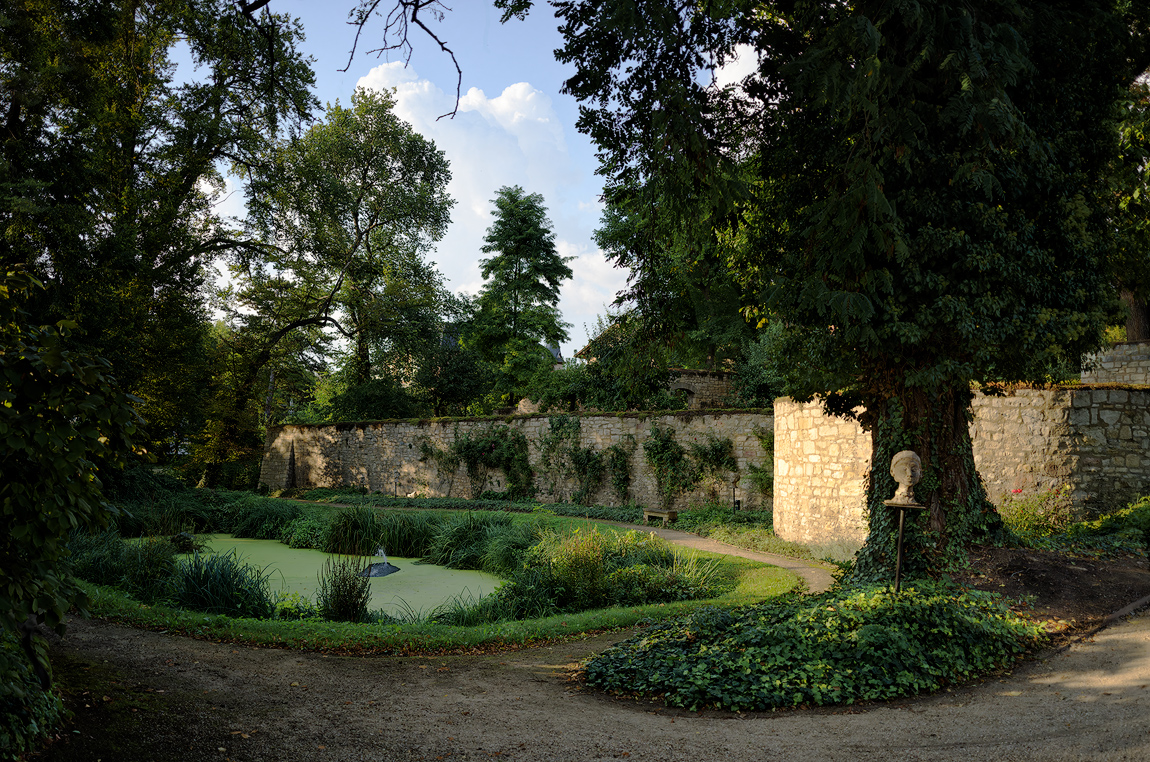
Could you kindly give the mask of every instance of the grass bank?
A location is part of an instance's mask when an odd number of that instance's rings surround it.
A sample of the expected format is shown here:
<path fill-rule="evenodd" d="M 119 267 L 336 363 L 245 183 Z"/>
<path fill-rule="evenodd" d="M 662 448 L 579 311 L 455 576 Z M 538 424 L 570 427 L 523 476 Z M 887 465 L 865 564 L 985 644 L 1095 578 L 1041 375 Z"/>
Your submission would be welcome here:
<path fill-rule="evenodd" d="M 603 608 L 527 620 L 501 622 L 465 627 L 426 622 L 395 624 L 367 624 L 313 620 L 257 619 L 206 614 L 174 607 L 163 603 L 144 604 L 114 587 L 86 584 L 92 616 L 140 628 L 246 645 L 320 651 L 399 655 L 404 654 L 484 651 L 530 645 L 667 620 L 711 605 L 729 609 L 782 595 L 797 588 L 798 579 L 788 571 L 743 559 L 699 552 L 700 560 L 716 560 L 718 572 L 734 582 L 729 591 L 713 599 Z"/>

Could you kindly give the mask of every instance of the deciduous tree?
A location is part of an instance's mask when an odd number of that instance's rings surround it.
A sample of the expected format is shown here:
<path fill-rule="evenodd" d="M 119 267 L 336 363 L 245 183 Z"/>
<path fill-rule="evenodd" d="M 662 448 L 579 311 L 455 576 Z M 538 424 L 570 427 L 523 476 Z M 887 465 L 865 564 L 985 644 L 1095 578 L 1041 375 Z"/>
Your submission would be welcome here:
<path fill-rule="evenodd" d="M 429 329 L 412 327 L 440 296 L 441 288 L 420 255 L 444 234 L 452 202 L 445 189 L 451 175 L 444 154 L 394 114 L 391 94 L 361 89 L 354 94 L 350 107 L 330 106 L 324 122 L 312 126 L 301 137 L 277 144 L 263 164 L 247 173 L 250 244 L 231 249 L 231 269 L 239 284 L 228 300 L 234 335 L 232 347 L 239 368 L 223 393 L 219 420 L 213 423 L 203 481 L 212 484 L 231 444 L 239 440 L 259 391 L 261 375 L 281 343 L 300 332 L 334 330 L 347 339 L 352 347 L 350 385 L 372 381 L 372 349 L 388 342 L 403 347 L 413 332 L 427 334 Z"/>
<path fill-rule="evenodd" d="M 882 503 L 894 489 L 885 465 L 900 448 L 921 454 L 926 475 L 917 492 L 931 508 L 925 543 L 936 566 L 959 561 L 966 542 L 994 528 L 998 519 L 974 469 L 968 430 L 972 382 L 1043 381 L 1048 367 L 1095 349 L 1116 302 L 1110 268 L 1114 247 L 1105 177 L 1116 154 L 1122 92 L 1147 65 L 1147 8 L 1102 0 L 1071 5 L 1035 0 L 964 2 L 667 3 L 633 0 L 606 3 L 569 0 L 556 3 L 566 41 L 559 59 L 577 66 L 566 90 L 583 101 L 580 126 L 597 141 L 610 182 L 657 189 L 676 215 L 709 219 L 744 284 L 758 291 L 755 307 L 784 314 L 805 346 L 806 395 L 820 395 L 833 413 L 857 417 L 872 434 L 872 471 L 868 491 L 870 534 L 855 571 L 861 578 L 883 577 L 891 567 L 892 516 Z M 737 56 L 753 56 L 755 72 L 738 84 L 720 88 L 712 74 Z"/>
<path fill-rule="evenodd" d="M 16 0 L 6 5 L 0 31 L 0 111 L 3 121 L 0 148 L 0 264 L 24 266 L 47 286 L 26 306 L 39 323 L 71 319 L 79 327 L 66 338 L 67 345 L 108 358 L 122 387 L 140 397 L 137 405 L 148 420 L 149 437 L 162 452 L 175 453 L 204 404 L 202 379 L 207 365 L 207 316 L 202 293 L 205 265 L 238 240 L 213 210 L 213 195 L 222 186 L 221 169 L 260 162 L 270 140 L 307 118 L 313 103 L 311 70 L 295 47 L 302 33 L 297 23 L 267 12 L 244 14 L 229 0 L 158 0 L 71 3 L 54 0 Z M 171 49 L 181 43 L 198 72 L 176 72 Z"/>

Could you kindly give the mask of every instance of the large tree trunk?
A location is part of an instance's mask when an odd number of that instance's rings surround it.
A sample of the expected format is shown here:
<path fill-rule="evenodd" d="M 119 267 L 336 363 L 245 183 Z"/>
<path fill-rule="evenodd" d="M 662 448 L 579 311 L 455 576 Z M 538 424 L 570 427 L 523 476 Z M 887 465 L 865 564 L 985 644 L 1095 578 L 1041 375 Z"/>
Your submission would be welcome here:
<path fill-rule="evenodd" d="M 1126 325 L 1127 341 L 1150 341 L 1150 310 L 1145 300 L 1137 299 L 1131 291 L 1123 289 L 1120 293 L 1120 298 L 1128 310 Z"/>
<path fill-rule="evenodd" d="M 893 397 L 870 404 L 861 419 L 870 430 L 872 442 L 872 464 L 867 493 L 869 531 L 867 541 L 859 553 L 852 578 L 857 581 L 883 582 L 893 579 L 896 554 L 898 514 L 883 503 L 893 496 L 898 485 L 890 473 L 891 458 L 901 450 L 914 450 L 922 460 L 923 478 L 914 488 L 915 499 L 929 510 L 907 512 L 904 545 L 903 573 L 926 573 L 940 571 L 965 564 L 968 544 L 998 530 L 1002 526 L 994 506 L 987 500 L 985 490 L 974 464 L 969 428 L 972 394 L 968 387 L 937 390 L 903 388 Z"/>

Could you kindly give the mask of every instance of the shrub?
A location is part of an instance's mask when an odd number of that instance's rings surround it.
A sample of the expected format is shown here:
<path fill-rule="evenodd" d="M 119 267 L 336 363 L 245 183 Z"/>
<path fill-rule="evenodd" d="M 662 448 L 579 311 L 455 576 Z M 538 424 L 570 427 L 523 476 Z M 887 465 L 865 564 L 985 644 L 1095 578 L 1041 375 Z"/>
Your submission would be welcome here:
<path fill-rule="evenodd" d="M 294 519 L 285 526 L 280 534 L 279 541 L 294 549 L 323 549 L 325 537 L 330 519 L 311 514 L 305 514 Z"/>
<path fill-rule="evenodd" d="M 483 571 L 504 576 L 510 575 L 523 565 L 529 551 L 541 538 L 542 529 L 540 524 L 533 522 L 502 525 L 489 525 L 485 530 L 486 535 L 479 567 Z"/>
<path fill-rule="evenodd" d="M 35 750 L 64 719 L 65 710 L 61 700 L 54 692 L 42 690 L 18 638 L 10 631 L 0 631 L 0 649 L 5 667 L 0 674 L 0 758 L 7 759 L 23 758 L 21 754 Z"/>
<path fill-rule="evenodd" d="M 178 552 L 175 546 L 166 538 L 147 537 L 123 543 L 119 562 L 122 568 L 122 576 L 118 584 L 120 588 L 139 600 L 148 603 L 164 600 L 168 597 L 169 587 L 177 567 L 176 556 Z"/>
<path fill-rule="evenodd" d="M 1070 539 L 1095 538 L 1110 536 L 1130 538 L 1145 546 L 1150 546 L 1150 497 L 1144 497 L 1125 508 L 1090 521 L 1082 521 L 1068 527 L 1066 534 Z"/>
<path fill-rule="evenodd" d="M 933 690 L 1009 664 L 1044 638 L 1039 627 L 1015 617 L 1001 601 L 985 593 L 963 592 L 925 583 L 897 594 L 883 588 L 850 589 L 745 608 L 735 613 L 709 608 L 654 626 L 592 658 L 586 665 L 586 681 L 595 687 L 626 694 L 660 696 L 670 705 L 695 709 L 711 707 L 735 710 L 761 710 L 806 704 L 821 705 L 893 698 Z"/>
<path fill-rule="evenodd" d="M 1072 488 L 1068 485 L 1060 485 L 1036 493 L 1024 494 L 1020 489 L 1004 496 L 999 512 L 1006 526 L 1019 535 L 1045 537 L 1065 531 L 1075 519 L 1073 503 L 1070 494 Z"/>
<path fill-rule="evenodd" d="M 351 557 L 339 558 L 329 557 L 319 575 L 319 586 L 317 592 L 317 609 L 322 617 L 330 621 L 365 622 L 370 620 L 368 609 L 371 596 L 369 579 L 358 575 L 365 565 L 362 558 Z"/>
<path fill-rule="evenodd" d="M 171 587 L 171 596 L 174 603 L 182 607 L 215 614 L 262 619 L 271 617 L 274 611 L 274 604 L 270 591 L 270 574 L 241 560 L 233 550 L 222 554 L 196 554 L 179 562 Z"/>
<path fill-rule="evenodd" d="M 378 519 L 379 533 L 379 544 L 387 553 L 404 557 L 421 557 L 426 554 L 432 539 L 445 519 L 442 515 L 411 511 L 391 511 L 380 514 Z"/>
<path fill-rule="evenodd" d="M 274 617 L 279 620 L 285 620 L 292 621 L 319 618 L 319 613 L 315 605 L 305 597 L 296 592 L 277 595 L 274 606 Z"/>
<path fill-rule="evenodd" d="M 275 500 L 250 495 L 236 501 L 231 507 L 232 520 L 228 528 L 235 537 L 261 539 L 279 539 L 288 525 L 301 516 L 303 510 L 298 504 L 287 501 Z"/>
<path fill-rule="evenodd" d="M 474 514 L 470 512 L 463 516 L 451 516 L 444 519 L 431 539 L 424 555 L 426 560 L 431 563 L 457 569 L 482 569 L 483 557 L 494 527 L 509 528 L 512 522 L 511 517 L 503 514 Z"/>
<path fill-rule="evenodd" d="M 122 560 L 123 540 L 115 529 L 92 533 L 80 531 L 73 532 L 69 540 L 69 561 L 73 574 L 82 579 L 100 585 L 118 585 L 125 574 Z"/>
<path fill-rule="evenodd" d="M 650 533 L 632 532 L 621 533 L 592 531 L 562 535 L 547 535 L 528 552 L 526 569 L 546 569 L 546 574 L 533 574 L 529 583 L 541 589 L 528 591 L 525 578 L 513 577 L 514 587 L 504 593 L 505 597 L 526 593 L 557 611 L 576 611 L 618 604 L 650 603 L 706 596 L 718 592 L 718 583 L 712 579 L 715 566 L 684 559 L 673 551 L 665 541 Z M 635 567 L 645 567 L 635 571 L 621 571 Z"/>
<path fill-rule="evenodd" d="M 477 598 L 467 590 L 437 607 L 428 617 L 430 621 L 445 625 L 461 627 L 472 627 L 513 618 L 507 608 L 505 601 L 496 595 L 488 595 Z"/>
<path fill-rule="evenodd" d="M 99 585 L 114 585 L 141 601 L 151 603 L 167 599 L 170 593 L 170 585 L 177 568 L 176 557 L 179 551 L 169 539 L 152 537 L 126 541 L 114 530 L 96 533 L 74 532 L 70 537 L 68 546 L 70 554 L 68 561 L 73 574 L 82 579 Z"/>
<path fill-rule="evenodd" d="M 498 599 L 499 609 L 492 609 L 499 613 L 503 619 L 514 620 L 540 618 L 552 615 L 559 612 L 559 599 L 566 592 L 556 582 L 555 578 L 548 566 L 522 566 L 490 596 Z"/>

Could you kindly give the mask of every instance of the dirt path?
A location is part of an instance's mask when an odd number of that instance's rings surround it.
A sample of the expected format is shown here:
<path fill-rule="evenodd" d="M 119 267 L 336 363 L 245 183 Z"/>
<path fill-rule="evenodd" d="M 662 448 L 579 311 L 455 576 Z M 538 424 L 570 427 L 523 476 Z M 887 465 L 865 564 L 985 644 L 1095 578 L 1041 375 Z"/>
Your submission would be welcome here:
<path fill-rule="evenodd" d="M 1150 760 L 1150 618 L 1143 615 L 1100 632 L 1096 637 L 999 679 L 926 699 L 859 708 L 766 714 L 689 713 L 582 691 L 567 680 L 570 668 L 580 659 L 618 638 L 605 637 L 496 655 L 425 658 L 349 658 L 217 644 L 119 627 L 101 622 L 75 622 L 54 655 L 62 670 L 100 687 L 77 701 L 78 724 L 42 758 L 50 760 L 373 760 L 603 760 L 859 760 Z"/>
<path fill-rule="evenodd" d="M 809 592 L 822 592 L 830 588 L 833 583 L 833 578 L 829 567 L 825 565 L 771 553 L 752 551 L 685 532 L 662 527 L 639 527 L 639 530 L 651 532 L 676 545 L 716 553 L 736 556 L 769 564 L 789 570 L 803 579 Z M 635 525 L 604 521 L 598 521 L 634 529 Z"/>
<path fill-rule="evenodd" d="M 1139 615 L 1058 653 L 981 684 L 917 700 L 823 710 L 768 713 L 686 712 L 583 690 L 569 678 L 579 661 L 632 633 L 620 633 L 497 655 L 389 658 L 355 658 L 233 646 L 88 621 L 73 621 L 67 637 L 53 646 L 53 663 L 77 721 L 38 759 L 84 762 L 322 760 L 512 760 L 569 762 L 612 759 L 697 762 L 716 760 L 845 760 L 851 762 L 968 760 L 1150 760 L 1150 616 Z M 801 561 L 738 549 L 674 530 L 652 530 L 677 544 L 761 560 L 793 570 L 815 591 L 830 585 L 829 572 Z"/>

